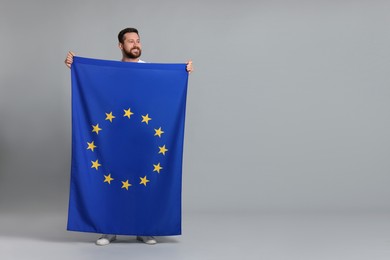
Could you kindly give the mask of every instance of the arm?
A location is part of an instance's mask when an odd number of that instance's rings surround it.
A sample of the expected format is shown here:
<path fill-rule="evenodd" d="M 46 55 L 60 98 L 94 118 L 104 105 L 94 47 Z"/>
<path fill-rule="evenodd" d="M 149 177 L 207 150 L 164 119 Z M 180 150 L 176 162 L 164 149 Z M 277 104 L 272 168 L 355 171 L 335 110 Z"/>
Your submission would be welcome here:
<path fill-rule="evenodd" d="M 71 68 L 71 66 L 73 62 L 73 58 L 75 55 L 73 52 L 69 51 L 65 60 L 65 65 L 69 68 Z"/>

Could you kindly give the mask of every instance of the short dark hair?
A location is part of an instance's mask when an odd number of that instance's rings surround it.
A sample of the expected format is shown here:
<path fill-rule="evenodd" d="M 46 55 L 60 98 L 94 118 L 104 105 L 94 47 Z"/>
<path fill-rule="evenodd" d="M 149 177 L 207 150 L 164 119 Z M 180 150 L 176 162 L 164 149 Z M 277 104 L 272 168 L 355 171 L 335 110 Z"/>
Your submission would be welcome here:
<path fill-rule="evenodd" d="M 121 30 L 118 35 L 118 41 L 123 44 L 124 42 L 124 35 L 127 33 L 135 33 L 139 36 L 138 30 L 135 28 L 126 28 L 122 30 Z"/>

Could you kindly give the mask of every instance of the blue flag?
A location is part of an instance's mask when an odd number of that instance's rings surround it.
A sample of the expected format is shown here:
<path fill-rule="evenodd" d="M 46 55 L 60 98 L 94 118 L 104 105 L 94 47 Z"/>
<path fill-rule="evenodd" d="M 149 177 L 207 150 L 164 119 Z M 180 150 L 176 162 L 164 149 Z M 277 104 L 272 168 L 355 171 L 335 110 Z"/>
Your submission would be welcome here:
<path fill-rule="evenodd" d="M 181 235 L 181 202 L 182 162 L 186 97 L 188 78 L 185 64 L 164 64 L 119 62 L 75 57 L 71 68 L 72 82 L 72 156 L 70 194 L 67 230 L 109 234 L 151 236 Z"/>

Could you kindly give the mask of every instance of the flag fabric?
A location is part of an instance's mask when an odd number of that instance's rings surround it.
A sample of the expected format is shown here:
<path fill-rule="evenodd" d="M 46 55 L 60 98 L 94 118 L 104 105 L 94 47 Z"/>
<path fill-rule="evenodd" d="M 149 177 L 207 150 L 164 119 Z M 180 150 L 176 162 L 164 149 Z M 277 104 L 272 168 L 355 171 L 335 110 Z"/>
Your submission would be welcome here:
<path fill-rule="evenodd" d="M 165 236 L 181 234 L 181 204 L 182 162 L 186 98 L 188 77 L 185 64 L 132 63 L 75 57 L 71 68 L 72 88 L 72 153 L 69 207 L 67 229 L 73 231 L 90 232 L 108 234 L 150 236 Z"/>

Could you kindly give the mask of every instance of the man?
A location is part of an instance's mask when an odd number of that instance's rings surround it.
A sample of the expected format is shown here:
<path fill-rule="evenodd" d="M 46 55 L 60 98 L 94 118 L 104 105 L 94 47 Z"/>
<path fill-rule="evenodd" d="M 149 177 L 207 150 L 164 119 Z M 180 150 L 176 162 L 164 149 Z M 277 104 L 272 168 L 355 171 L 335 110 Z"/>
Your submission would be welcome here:
<path fill-rule="evenodd" d="M 142 52 L 141 44 L 139 34 L 137 29 L 133 28 L 126 28 L 119 32 L 118 37 L 118 46 L 122 53 L 122 62 L 134 62 L 145 63 L 138 58 L 141 56 Z M 116 235 L 103 234 L 96 242 L 97 245 L 107 245 L 116 239 Z M 150 245 L 157 243 L 156 239 L 152 236 L 137 236 L 137 240 L 138 240 Z M 66 67 L 70 68 L 73 62 L 74 53 L 70 51 L 67 55 L 65 61 Z M 187 62 L 186 70 L 190 73 L 193 71 L 192 61 L 191 60 Z"/>
<path fill-rule="evenodd" d="M 118 46 L 121 50 L 122 54 L 122 62 L 139 62 L 143 63 L 143 61 L 138 58 L 141 56 L 142 52 L 141 44 L 139 34 L 137 29 L 133 28 L 126 28 L 119 32 L 118 37 L 118 42 L 119 40 Z M 67 55 L 65 62 L 66 66 L 70 68 L 73 62 L 74 53 L 70 51 Z M 187 62 L 187 66 L 186 69 L 190 74 L 193 70 L 192 62 L 191 60 Z"/>

